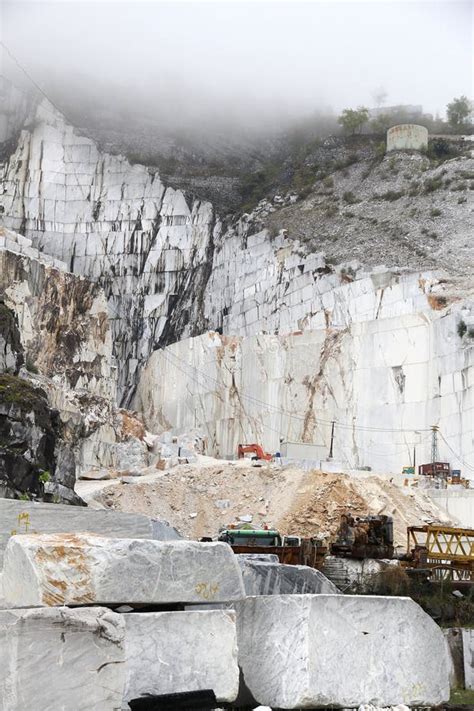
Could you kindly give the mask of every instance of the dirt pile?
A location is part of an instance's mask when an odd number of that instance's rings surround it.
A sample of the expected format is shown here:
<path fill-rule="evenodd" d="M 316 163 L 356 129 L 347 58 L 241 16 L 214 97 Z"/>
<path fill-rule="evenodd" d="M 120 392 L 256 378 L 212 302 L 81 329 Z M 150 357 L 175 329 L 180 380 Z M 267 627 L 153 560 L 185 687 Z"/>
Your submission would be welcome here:
<path fill-rule="evenodd" d="M 105 507 L 128 512 L 139 512 L 168 521 L 187 537 L 216 536 L 220 527 L 239 522 L 242 518 L 257 526 L 265 524 L 277 528 L 283 533 L 332 536 L 337 529 L 341 513 L 348 510 L 357 515 L 377 514 L 384 513 L 393 516 L 396 545 L 404 547 L 406 540 L 406 526 L 432 521 L 448 521 L 447 516 L 422 491 L 404 490 L 387 480 L 376 476 L 355 480 L 344 474 L 326 474 L 319 471 L 305 471 L 292 467 L 281 468 L 274 465 L 255 467 L 242 463 L 223 462 L 218 465 L 182 465 L 169 471 L 139 479 L 133 484 L 116 483 L 112 486 L 102 487 L 93 498 Z"/>

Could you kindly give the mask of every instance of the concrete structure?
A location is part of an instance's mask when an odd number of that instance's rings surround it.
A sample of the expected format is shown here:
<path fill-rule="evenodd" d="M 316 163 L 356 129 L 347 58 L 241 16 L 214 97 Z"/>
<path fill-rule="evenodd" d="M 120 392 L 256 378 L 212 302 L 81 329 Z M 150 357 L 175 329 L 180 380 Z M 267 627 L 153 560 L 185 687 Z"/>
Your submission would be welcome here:
<path fill-rule="evenodd" d="M 390 128 L 387 132 L 387 152 L 395 150 L 422 150 L 428 148 L 428 131 L 425 127 L 415 124 L 401 124 Z"/>
<path fill-rule="evenodd" d="M 11 538 L 5 551 L 3 574 L 3 592 L 6 602 L 15 606 L 47 606 L 91 604 L 159 604 L 225 602 L 239 600 L 245 595 L 239 566 L 230 546 L 224 543 L 199 543 L 192 541 L 158 541 L 138 539 L 114 539 L 82 534 L 16 535 Z"/>
<path fill-rule="evenodd" d="M 125 627 L 123 617 L 103 608 L 92 608 L 70 609 L 66 608 L 33 610 L 29 609 L 0 611 L 0 711 L 47 711 L 116 711 L 121 708 L 125 678 Z"/>
<path fill-rule="evenodd" d="M 233 702 L 237 696 L 239 684 L 239 670 L 237 660 L 237 646 L 235 613 L 231 611 L 210 610 L 206 611 L 193 610 L 184 612 L 159 612 L 125 615 L 126 637 L 125 651 L 127 672 L 123 709 L 130 709 L 126 701 L 147 694 L 160 695 L 212 689 L 219 702 Z"/>
<path fill-rule="evenodd" d="M 239 660 L 246 685 L 258 703 L 279 708 L 312 708 L 321 706 L 354 707 L 369 703 L 381 706 L 404 704 L 411 706 L 435 706 L 449 699 L 448 658 L 447 646 L 441 630 L 431 618 L 409 598 L 394 598 L 335 595 L 299 595 L 248 598 L 237 605 Z"/>

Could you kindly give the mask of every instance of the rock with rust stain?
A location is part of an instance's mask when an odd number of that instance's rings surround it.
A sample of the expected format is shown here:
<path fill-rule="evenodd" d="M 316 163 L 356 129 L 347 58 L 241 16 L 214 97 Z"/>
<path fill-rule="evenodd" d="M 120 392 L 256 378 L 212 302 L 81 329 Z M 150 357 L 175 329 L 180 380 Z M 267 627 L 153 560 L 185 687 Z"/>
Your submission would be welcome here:
<path fill-rule="evenodd" d="M 322 706 L 357 707 L 364 703 L 385 706 L 404 704 L 411 706 L 438 706 L 449 699 L 448 660 L 447 649 L 441 628 L 410 598 L 337 595 L 281 595 L 277 596 L 250 597 L 236 604 L 239 657 L 245 683 L 257 702 L 273 707 L 310 709 Z"/>
<path fill-rule="evenodd" d="M 237 660 L 237 646 L 235 612 L 228 610 L 194 610 L 190 611 L 156 612 L 125 615 L 127 675 L 123 708 L 128 709 L 127 701 L 147 694 L 160 695 L 209 689 L 213 691 L 218 701 L 232 703 L 236 698 L 239 685 L 239 670 Z"/>
<path fill-rule="evenodd" d="M 15 535 L 9 540 L 4 557 L 3 588 L 6 602 L 17 607 L 101 604 L 158 604 L 227 602 L 241 599 L 245 596 L 240 568 L 230 547 L 223 543 L 202 543 L 181 540 L 161 541 L 138 539 L 115 539 L 85 534 Z"/>
<path fill-rule="evenodd" d="M 0 711 L 54 710 L 75 711 L 116 711 L 121 708 L 125 677 L 125 627 L 123 617 L 101 607 L 73 609 L 68 608 L 7 610 L 0 610 Z"/>

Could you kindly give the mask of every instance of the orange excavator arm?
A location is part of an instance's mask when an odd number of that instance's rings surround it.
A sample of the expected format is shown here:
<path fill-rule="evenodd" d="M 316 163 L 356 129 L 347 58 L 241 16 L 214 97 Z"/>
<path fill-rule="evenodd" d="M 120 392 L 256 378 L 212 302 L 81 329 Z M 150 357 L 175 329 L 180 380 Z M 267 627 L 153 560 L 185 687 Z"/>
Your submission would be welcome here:
<path fill-rule="evenodd" d="M 238 457 L 239 459 L 243 458 L 246 453 L 253 453 L 258 459 L 263 460 L 270 461 L 273 459 L 272 455 L 264 451 L 262 447 L 259 444 L 254 443 L 250 444 L 238 444 Z"/>

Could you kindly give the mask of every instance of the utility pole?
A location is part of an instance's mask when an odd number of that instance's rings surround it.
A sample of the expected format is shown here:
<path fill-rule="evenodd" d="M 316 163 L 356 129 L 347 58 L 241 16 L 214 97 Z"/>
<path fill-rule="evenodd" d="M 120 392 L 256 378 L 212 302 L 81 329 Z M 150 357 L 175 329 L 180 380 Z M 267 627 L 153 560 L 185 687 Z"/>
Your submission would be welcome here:
<path fill-rule="evenodd" d="M 439 427 L 435 425 L 431 426 L 432 433 L 431 456 L 431 461 L 433 465 L 438 461 L 438 441 L 437 436 Z"/>
<path fill-rule="evenodd" d="M 333 459 L 333 450 L 334 436 L 335 422 L 333 419 L 332 423 L 331 432 L 331 439 L 330 446 L 329 457 L 328 457 L 330 460 Z"/>

